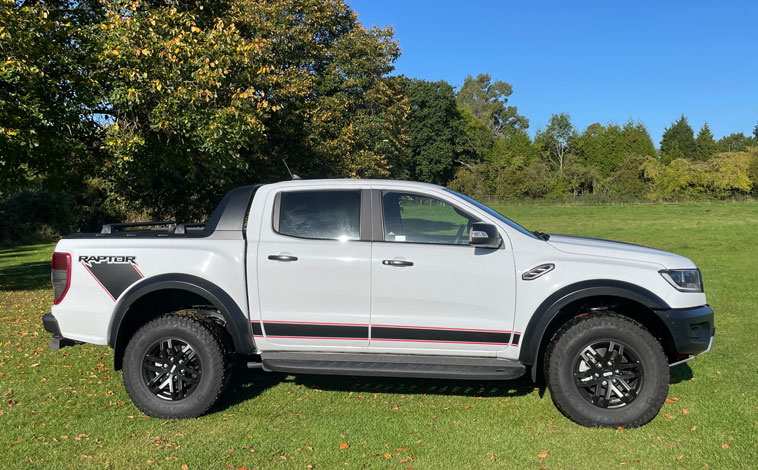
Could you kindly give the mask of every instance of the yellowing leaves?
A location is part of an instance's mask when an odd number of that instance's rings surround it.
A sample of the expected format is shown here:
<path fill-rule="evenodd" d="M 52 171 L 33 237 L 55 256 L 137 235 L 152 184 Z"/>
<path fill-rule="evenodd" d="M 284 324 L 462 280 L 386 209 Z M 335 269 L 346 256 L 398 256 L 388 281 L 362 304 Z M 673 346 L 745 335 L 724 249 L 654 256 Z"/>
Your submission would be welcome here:
<path fill-rule="evenodd" d="M 341 442 L 339 446 L 340 451 L 341 450 L 344 450 L 348 448 L 349 448 L 349 444 L 345 442 Z"/>

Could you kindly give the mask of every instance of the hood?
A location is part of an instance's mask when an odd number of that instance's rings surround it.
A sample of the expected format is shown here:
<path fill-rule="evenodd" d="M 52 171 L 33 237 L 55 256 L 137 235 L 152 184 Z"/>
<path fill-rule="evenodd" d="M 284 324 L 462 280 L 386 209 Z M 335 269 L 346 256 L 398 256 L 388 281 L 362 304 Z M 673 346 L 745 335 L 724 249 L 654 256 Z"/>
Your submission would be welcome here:
<path fill-rule="evenodd" d="M 630 243 L 595 238 L 576 236 L 551 234 L 548 243 L 555 248 L 566 253 L 604 257 L 654 263 L 661 265 L 668 269 L 683 269 L 696 267 L 692 261 L 684 257 L 668 252 Z"/>

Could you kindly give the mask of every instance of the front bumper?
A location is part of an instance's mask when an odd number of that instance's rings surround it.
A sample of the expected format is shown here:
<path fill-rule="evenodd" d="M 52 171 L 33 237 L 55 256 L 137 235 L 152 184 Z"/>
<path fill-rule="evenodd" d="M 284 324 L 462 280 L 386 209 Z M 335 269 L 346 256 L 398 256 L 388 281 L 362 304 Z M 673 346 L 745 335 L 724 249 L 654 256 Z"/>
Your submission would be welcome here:
<path fill-rule="evenodd" d="M 42 318 L 43 326 L 46 331 L 54 335 L 50 343 L 50 350 L 58 350 L 67 346 L 72 346 L 77 344 L 81 344 L 80 342 L 63 337 L 62 335 L 56 318 L 50 312 L 43 315 Z"/>
<path fill-rule="evenodd" d="M 692 356 L 706 352 L 712 347 L 713 339 L 715 334 L 714 313 L 708 304 L 699 307 L 680 309 L 656 310 L 656 314 L 662 319 L 667 326 L 674 342 L 674 346 L 677 354 L 687 356 Z"/>

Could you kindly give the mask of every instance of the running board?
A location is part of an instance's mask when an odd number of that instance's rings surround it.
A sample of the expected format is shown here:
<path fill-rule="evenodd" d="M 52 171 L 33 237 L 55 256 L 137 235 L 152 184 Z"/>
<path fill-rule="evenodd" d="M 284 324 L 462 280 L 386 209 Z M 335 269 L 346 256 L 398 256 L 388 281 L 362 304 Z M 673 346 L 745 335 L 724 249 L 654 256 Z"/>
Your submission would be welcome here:
<path fill-rule="evenodd" d="M 435 356 L 379 354 L 284 352 L 263 352 L 261 356 L 264 370 L 277 372 L 334 375 L 430 378 L 473 380 L 496 380 L 515 379 L 525 374 L 525 366 L 517 361 L 505 359 L 451 356 Z"/>

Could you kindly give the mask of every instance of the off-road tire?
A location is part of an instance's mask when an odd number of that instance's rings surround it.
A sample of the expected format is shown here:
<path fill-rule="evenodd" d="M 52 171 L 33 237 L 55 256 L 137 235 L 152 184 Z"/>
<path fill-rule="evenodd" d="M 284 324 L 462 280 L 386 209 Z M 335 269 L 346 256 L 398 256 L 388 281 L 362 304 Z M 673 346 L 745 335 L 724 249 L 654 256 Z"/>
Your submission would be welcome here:
<path fill-rule="evenodd" d="M 123 364 L 123 379 L 126 390 L 135 405 L 148 416 L 167 419 L 180 419 L 197 417 L 207 412 L 217 401 L 228 382 L 231 371 L 227 349 L 228 341 L 223 337 L 225 333 L 221 327 L 211 320 L 189 313 L 172 313 L 157 318 L 149 322 L 135 332 L 126 347 Z M 198 380 L 191 392 L 185 397 L 175 399 L 161 398 L 149 386 L 146 374 L 143 370 L 147 354 L 155 349 L 155 345 L 170 338 L 180 344 L 190 345 L 196 356 L 196 362 L 201 372 Z"/>
<path fill-rule="evenodd" d="M 649 422 L 657 415 L 667 396 L 670 376 L 667 358 L 659 342 L 639 323 L 614 313 L 604 313 L 577 318 L 560 330 L 546 351 L 545 374 L 553 402 L 564 415 L 578 424 L 589 427 L 639 427 Z M 589 363 L 580 356 L 587 347 L 611 341 L 625 346 L 627 354 L 633 354 L 641 367 L 636 369 L 637 374 L 641 371 L 641 381 L 631 400 L 615 408 L 602 406 L 603 402 L 608 406 L 608 400 L 599 399 L 600 404 L 593 403 L 595 389 L 578 385 L 575 377 L 583 377 L 591 372 L 586 368 Z M 603 364 L 592 363 L 603 381 Z M 584 367 L 586 372 L 576 372 Z M 606 374 L 617 372 L 606 370 Z M 617 378 L 613 383 L 620 384 Z M 613 349 L 610 345 L 605 351 Z"/>

